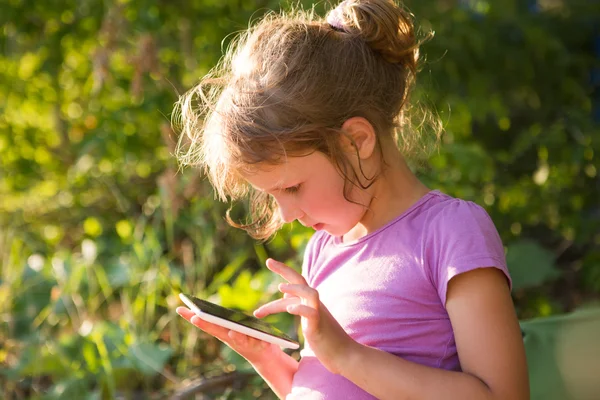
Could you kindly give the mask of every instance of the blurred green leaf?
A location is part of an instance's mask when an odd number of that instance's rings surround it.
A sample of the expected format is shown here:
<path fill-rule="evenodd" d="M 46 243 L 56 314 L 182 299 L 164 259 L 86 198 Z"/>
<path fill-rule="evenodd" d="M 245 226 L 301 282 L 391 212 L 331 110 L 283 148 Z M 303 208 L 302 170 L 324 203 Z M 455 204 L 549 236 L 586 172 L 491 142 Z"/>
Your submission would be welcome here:
<path fill-rule="evenodd" d="M 554 262 L 554 255 L 533 241 L 523 240 L 509 245 L 506 257 L 508 266 L 513 283 L 513 288 L 517 290 L 525 288 L 538 286 L 543 283 L 550 280 L 555 279 L 560 275 L 560 271 L 556 269 Z"/>
<path fill-rule="evenodd" d="M 143 373 L 149 375 L 153 375 L 162 371 L 166 363 L 173 353 L 173 350 L 168 347 L 164 344 L 146 343 L 134 343 L 129 349 L 132 357 L 131 359 L 136 368 Z"/>
<path fill-rule="evenodd" d="M 87 380 L 76 377 L 70 377 L 59 381 L 51 387 L 48 392 L 41 398 L 45 400 L 58 400 L 67 399 L 82 398 L 81 395 L 89 391 L 89 383 Z M 99 394 L 93 392 L 87 394 L 85 398 L 88 399 L 100 399 Z"/>

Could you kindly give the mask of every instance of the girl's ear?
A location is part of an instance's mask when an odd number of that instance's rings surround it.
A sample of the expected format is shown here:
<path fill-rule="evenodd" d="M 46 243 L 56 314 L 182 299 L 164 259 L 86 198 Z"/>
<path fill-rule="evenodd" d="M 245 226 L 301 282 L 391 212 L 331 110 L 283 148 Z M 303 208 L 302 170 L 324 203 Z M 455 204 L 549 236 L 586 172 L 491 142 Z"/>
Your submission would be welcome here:
<path fill-rule="evenodd" d="M 353 117 L 343 122 L 345 123 L 341 127 L 345 134 L 341 136 L 342 146 L 350 155 L 358 155 L 361 160 L 371 157 L 375 151 L 377 141 L 377 137 L 374 129 L 368 120 L 362 117 Z"/>

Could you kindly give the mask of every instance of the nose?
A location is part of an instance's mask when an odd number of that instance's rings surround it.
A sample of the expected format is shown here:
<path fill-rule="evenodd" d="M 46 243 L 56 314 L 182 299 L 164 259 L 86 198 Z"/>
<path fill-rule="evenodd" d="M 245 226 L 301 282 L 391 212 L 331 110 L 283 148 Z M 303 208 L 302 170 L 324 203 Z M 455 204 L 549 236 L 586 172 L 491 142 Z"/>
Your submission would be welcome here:
<path fill-rule="evenodd" d="M 299 208 L 289 202 L 282 201 L 278 200 L 277 203 L 281 219 L 285 223 L 290 223 L 302 217 L 304 215 Z"/>

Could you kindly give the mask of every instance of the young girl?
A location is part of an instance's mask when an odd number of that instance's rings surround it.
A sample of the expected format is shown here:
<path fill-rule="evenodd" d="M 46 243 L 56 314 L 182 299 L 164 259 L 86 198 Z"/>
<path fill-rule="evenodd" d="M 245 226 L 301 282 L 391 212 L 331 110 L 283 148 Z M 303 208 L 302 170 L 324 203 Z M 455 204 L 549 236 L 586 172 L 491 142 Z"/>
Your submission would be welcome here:
<path fill-rule="evenodd" d="M 301 10 L 289 15 L 269 15 L 237 41 L 219 67 L 179 101 L 182 135 L 178 154 L 183 164 L 203 167 L 221 199 L 250 197 L 253 216 L 247 225 L 231 224 L 245 229 L 256 238 L 267 238 L 283 224 L 296 220 L 316 230 L 307 247 L 301 274 L 273 259 L 266 266 L 289 282 L 278 287 L 285 296 L 255 310 L 256 317 L 283 312 L 300 316 L 305 345 L 299 362 L 275 346 L 205 322 L 182 306 L 176 311 L 187 320 L 224 342 L 248 360 L 281 399 L 527 399 L 529 395 L 527 368 L 521 335 L 510 294 L 510 284 L 502 244 L 492 221 L 481 207 L 425 187 L 408 168 L 406 159 L 422 148 L 422 134 L 409 128 L 405 114 L 407 100 L 417 70 L 418 46 L 409 14 L 390 0 L 346 0 L 322 19 Z"/>

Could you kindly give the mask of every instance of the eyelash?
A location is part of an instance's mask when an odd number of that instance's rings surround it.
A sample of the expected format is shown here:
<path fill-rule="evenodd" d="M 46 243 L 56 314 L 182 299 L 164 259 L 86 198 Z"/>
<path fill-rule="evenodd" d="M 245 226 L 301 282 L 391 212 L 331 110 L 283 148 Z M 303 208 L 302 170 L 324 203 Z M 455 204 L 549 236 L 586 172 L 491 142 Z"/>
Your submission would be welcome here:
<path fill-rule="evenodd" d="M 301 184 L 298 184 L 298 185 L 286 188 L 285 187 L 285 192 L 289 194 L 294 194 L 298 192 L 301 186 Z"/>

